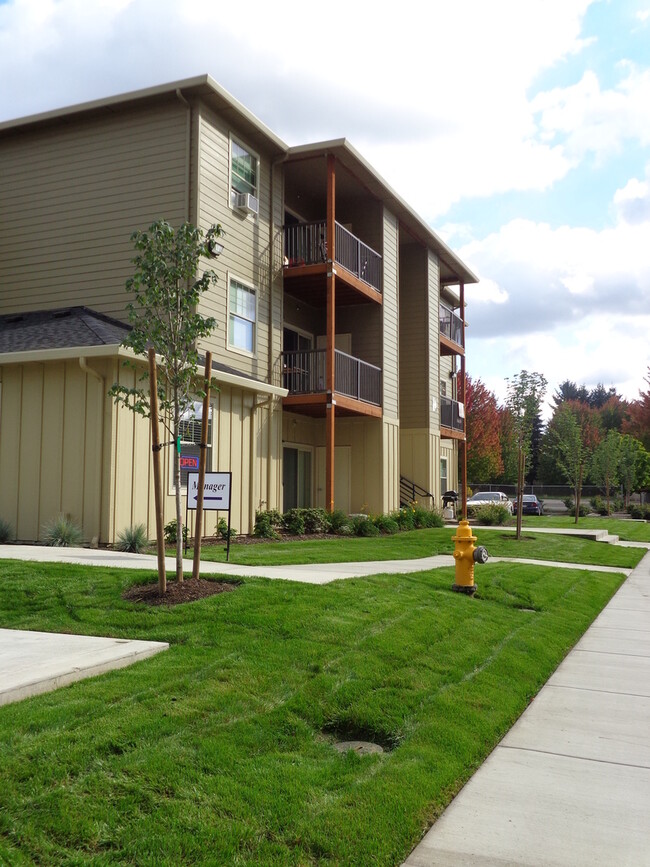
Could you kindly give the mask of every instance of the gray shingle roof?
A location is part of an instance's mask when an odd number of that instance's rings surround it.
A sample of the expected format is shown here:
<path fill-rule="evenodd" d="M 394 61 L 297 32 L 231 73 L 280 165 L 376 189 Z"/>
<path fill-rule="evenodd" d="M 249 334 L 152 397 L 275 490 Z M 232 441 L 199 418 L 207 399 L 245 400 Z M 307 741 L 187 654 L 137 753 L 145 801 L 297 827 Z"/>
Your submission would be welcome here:
<path fill-rule="evenodd" d="M 0 316 L 0 353 L 76 347 L 110 345 L 120 344 L 130 329 L 124 323 L 84 307 L 80 306 L 52 310 L 14 314 Z"/>

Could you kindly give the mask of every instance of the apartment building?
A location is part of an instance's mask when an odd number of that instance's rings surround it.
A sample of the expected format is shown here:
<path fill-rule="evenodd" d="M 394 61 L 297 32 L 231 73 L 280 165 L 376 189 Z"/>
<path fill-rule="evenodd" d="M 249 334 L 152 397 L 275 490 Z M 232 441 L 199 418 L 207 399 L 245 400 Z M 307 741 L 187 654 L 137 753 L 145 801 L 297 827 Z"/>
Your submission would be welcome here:
<path fill-rule="evenodd" d="M 88 542 L 112 543 L 121 529 L 142 521 L 155 536 L 149 429 L 147 422 L 110 402 L 106 390 L 115 382 L 132 385 L 139 373 L 123 363 L 136 360 L 120 345 L 127 330 L 125 281 L 132 272 L 131 232 L 163 217 L 176 226 L 186 219 L 204 228 L 219 222 L 225 230 L 223 253 L 212 264 L 220 282 L 202 298 L 201 311 L 216 318 L 217 328 L 199 347 L 213 353 L 213 373 L 220 386 L 211 404 L 208 467 L 233 472 L 232 523 L 241 532 L 251 532 L 257 509 L 311 505 L 386 512 L 415 497 L 440 505 L 441 492 L 458 484 L 458 443 L 463 441 L 464 286 L 476 277 L 344 139 L 290 148 L 208 76 L 196 78 L 0 124 L 0 168 L 3 180 L 0 209 L 0 514 L 15 527 L 18 540 L 37 540 L 46 521 L 63 512 L 81 523 Z M 188 418 L 181 447 L 186 469 L 198 454 L 195 424 Z M 170 456 L 164 461 L 165 521 L 173 518 L 173 481 Z M 215 516 L 208 513 L 203 532 L 213 533 Z"/>

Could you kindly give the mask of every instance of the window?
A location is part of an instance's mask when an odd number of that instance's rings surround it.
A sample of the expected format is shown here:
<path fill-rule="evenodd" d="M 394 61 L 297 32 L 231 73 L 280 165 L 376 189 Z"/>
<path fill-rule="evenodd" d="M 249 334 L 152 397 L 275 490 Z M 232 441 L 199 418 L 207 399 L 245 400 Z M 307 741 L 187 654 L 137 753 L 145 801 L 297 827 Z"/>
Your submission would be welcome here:
<path fill-rule="evenodd" d="M 187 477 L 189 472 L 198 472 L 199 466 L 203 404 L 197 400 L 182 416 L 180 424 L 181 453 L 180 457 L 181 469 L 181 488 L 187 488 Z M 212 427 L 213 409 L 211 404 L 209 411 L 207 438 L 206 463 L 206 473 L 212 470 Z"/>
<path fill-rule="evenodd" d="M 230 278 L 229 286 L 228 339 L 229 348 L 239 350 L 251 354 L 255 354 L 256 344 L 256 293 L 255 289 L 244 284 L 234 278 Z"/>
<path fill-rule="evenodd" d="M 233 204 L 236 194 L 247 193 L 258 197 L 258 159 L 256 155 L 250 152 L 235 140 L 231 138 L 231 204 Z"/>
<path fill-rule="evenodd" d="M 440 485 L 441 495 L 449 490 L 448 483 L 448 460 L 445 456 L 445 458 L 440 458 Z"/>
<path fill-rule="evenodd" d="M 446 382 L 442 381 L 440 383 L 440 393 L 441 397 L 446 397 L 447 395 L 447 389 Z"/>
<path fill-rule="evenodd" d="M 283 510 L 287 511 L 292 508 L 307 508 L 312 506 L 312 451 L 304 447 L 283 447 Z"/>

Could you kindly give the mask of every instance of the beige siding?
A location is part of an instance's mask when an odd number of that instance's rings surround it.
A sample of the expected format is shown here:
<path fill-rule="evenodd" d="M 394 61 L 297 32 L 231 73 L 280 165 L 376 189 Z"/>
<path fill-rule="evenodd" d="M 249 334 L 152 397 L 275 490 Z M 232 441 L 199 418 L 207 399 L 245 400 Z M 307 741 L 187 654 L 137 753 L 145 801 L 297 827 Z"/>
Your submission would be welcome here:
<path fill-rule="evenodd" d="M 385 418 L 397 419 L 399 415 L 399 360 L 398 309 L 399 285 L 398 225 L 396 217 L 386 210 L 384 216 L 383 261 L 383 359 L 382 364 L 383 374 L 382 378 L 383 388 L 383 413 Z"/>
<path fill-rule="evenodd" d="M 42 538 L 42 526 L 63 513 L 81 526 L 87 543 L 101 538 L 100 520 L 102 491 L 102 442 L 104 413 L 108 404 L 100 397 L 104 389 L 97 380 L 80 369 L 78 359 L 59 363 L 12 365 L 4 368 L 0 412 L 0 515 L 12 524 L 19 540 L 33 541 Z"/>
<path fill-rule="evenodd" d="M 399 378 L 400 398 L 400 424 L 402 428 L 423 428 L 427 426 L 430 409 L 428 370 L 429 349 L 427 324 L 428 320 L 427 264 L 425 248 L 409 243 L 400 248 L 399 336 L 400 356 Z"/>
<path fill-rule="evenodd" d="M 185 218 L 187 206 L 186 133 L 186 110 L 176 99 L 156 105 L 70 119 L 63 125 L 28 128 L 0 139 L 3 191 L 0 200 L 0 314 L 81 305 L 125 319 L 125 281 L 132 272 L 133 249 L 129 238 L 134 229 L 147 227 L 154 219 L 164 217 L 176 225 Z"/>
<path fill-rule="evenodd" d="M 428 343 L 429 350 L 428 367 L 428 396 L 429 426 L 434 430 L 438 430 L 440 421 L 440 389 L 439 385 L 440 379 L 439 364 L 441 360 L 439 337 L 439 261 L 433 252 L 428 251 Z"/>
<path fill-rule="evenodd" d="M 384 419 L 382 426 L 383 486 L 382 513 L 388 513 L 399 507 L 400 493 L 399 489 L 400 465 L 400 436 L 399 423 Z"/>
<path fill-rule="evenodd" d="M 248 216 L 230 207 L 229 153 L 231 135 L 254 152 L 254 148 L 219 115 L 203 105 L 199 121 L 199 225 L 204 229 L 215 223 L 220 223 L 225 231 L 224 251 L 213 266 L 219 277 L 217 288 L 204 295 L 200 307 L 201 312 L 216 319 L 217 327 L 212 336 L 203 342 L 213 353 L 216 360 L 262 380 L 269 381 L 271 367 L 280 351 L 282 303 L 281 257 L 278 253 L 278 245 L 281 241 L 272 222 L 272 205 L 271 162 L 267 155 L 259 154 L 259 216 Z M 231 276 L 255 288 L 257 297 L 256 343 L 254 356 L 231 350 L 228 345 L 227 293 Z M 281 224 L 282 190 L 282 176 L 276 168 L 273 187 L 273 219 Z"/>

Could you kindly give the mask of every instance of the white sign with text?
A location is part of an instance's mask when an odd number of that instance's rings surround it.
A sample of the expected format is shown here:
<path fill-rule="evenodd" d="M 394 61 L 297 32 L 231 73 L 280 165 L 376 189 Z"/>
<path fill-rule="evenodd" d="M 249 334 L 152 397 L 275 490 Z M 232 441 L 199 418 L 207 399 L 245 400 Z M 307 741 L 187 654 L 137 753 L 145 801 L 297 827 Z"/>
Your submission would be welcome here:
<path fill-rule="evenodd" d="M 203 507 L 205 511 L 212 510 L 217 511 L 230 509 L 231 472 L 211 472 L 205 474 L 203 501 Z M 199 473 L 192 472 L 187 475 L 187 509 L 192 510 L 197 510 L 198 485 Z"/>

